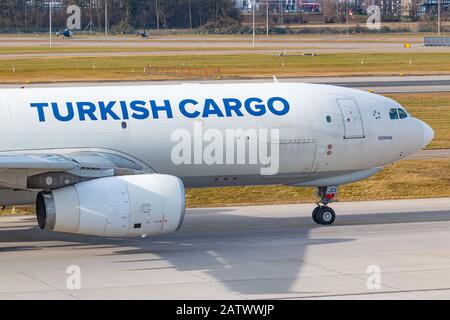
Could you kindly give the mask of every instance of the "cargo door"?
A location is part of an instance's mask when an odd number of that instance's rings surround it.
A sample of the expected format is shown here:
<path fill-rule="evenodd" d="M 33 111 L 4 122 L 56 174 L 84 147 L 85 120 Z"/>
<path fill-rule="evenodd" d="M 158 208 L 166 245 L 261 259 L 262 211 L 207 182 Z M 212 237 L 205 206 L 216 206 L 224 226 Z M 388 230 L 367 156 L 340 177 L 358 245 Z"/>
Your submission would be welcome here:
<path fill-rule="evenodd" d="M 337 100 L 342 116 L 344 124 L 344 138 L 346 139 L 365 138 L 363 123 L 359 108 L 355 100 L 350 98 L 346 99 L 339 99 Z"/>

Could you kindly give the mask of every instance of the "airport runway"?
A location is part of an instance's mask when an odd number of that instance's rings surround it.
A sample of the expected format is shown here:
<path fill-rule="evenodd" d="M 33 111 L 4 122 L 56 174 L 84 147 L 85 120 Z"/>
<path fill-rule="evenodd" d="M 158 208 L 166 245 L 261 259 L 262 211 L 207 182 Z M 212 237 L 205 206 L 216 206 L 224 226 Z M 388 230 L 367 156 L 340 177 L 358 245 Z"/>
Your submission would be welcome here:
<path fill-rule="evenodd" d="M 188 210 L 184 227 L 179 233 L 151 238 L 122 240 L 58 234 L 38 230 L 33 217 L 0 217 L 0 299 L 20 298 L 55 299 L 84 299 L 105 298 L 120 299 L 312 299 L 435 299 L 450 298 L 450 198 L 433 199 L 337 203 L 333 205 L 339 215 L 334 226 L 317 226 L 311 221 L 310 214 L 313 204 L 198 209 Z M 67 290 L 67 267 L 77 264 L 81 271 L 81 290 Z M 368 270 L 380 270 L 380 289 L 367 287 Z"/>
<path fill-rule="evenodd" d="M 414 93 L 437 92 L 445 92 L 450 91 L 450 75 L 429 75 L 425 76 L 368 76 L 346 77 L 318 77 L 280 78 L 279 82 L 293 82 L 318 83 L 342 86 L 354 88 L 362 90 L 370 90 L 379 93 Z M 273 78 L 259 78 L 257 79 L 234 79 L 209 81 L 187 80 L 159 81 L 126 81 L 104 82 L 69 82 L 22 84 L 0 84 L 0 88 L 40 87 L 91 86 L 102 86 L 106 85 L 113 86 L 130 86 L 149 85 L 154 84 L 163 85 L 187 83 L 213 83 L 217 84 L 228 83 L 256 83 L 273 82 Z"/>

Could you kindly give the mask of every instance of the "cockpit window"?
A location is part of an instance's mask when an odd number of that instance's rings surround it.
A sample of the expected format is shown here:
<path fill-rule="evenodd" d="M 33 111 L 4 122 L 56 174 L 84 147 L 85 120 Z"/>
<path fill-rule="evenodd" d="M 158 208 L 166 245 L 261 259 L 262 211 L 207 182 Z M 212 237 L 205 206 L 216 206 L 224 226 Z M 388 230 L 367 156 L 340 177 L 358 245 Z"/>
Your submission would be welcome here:
<path fill-rule="evenodd" d="M 397 108 L 394 108 L 390 109 L 389 113 L 390 119 L 398 119 L 399 115 L 398 114 Z"/>
<path fill-rule="evenodd" d="M 401 119 L 407 118 L 407 114 L 404 110 L 399 108 L 398 111 L 400 120 Z"/>

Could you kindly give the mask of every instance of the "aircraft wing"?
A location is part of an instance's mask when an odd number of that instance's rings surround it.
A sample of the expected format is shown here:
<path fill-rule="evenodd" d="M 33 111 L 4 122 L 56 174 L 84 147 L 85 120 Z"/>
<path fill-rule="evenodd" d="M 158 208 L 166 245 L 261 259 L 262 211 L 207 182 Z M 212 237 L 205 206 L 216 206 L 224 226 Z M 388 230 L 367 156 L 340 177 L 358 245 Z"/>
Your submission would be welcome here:
<path fill-rule="evenodd" d="M 24 190 L 51 190 L 84 181 L 107 176 L 138 174 L 145 173 L 154 172 L 150 167 L 136 159 L 133 159 L 128 156 L 109 151 L 77 149 L 79 150 L 72 150 L 28 151 L 4 152 L 0 152 L 0 187 L 5 188 Z"/>

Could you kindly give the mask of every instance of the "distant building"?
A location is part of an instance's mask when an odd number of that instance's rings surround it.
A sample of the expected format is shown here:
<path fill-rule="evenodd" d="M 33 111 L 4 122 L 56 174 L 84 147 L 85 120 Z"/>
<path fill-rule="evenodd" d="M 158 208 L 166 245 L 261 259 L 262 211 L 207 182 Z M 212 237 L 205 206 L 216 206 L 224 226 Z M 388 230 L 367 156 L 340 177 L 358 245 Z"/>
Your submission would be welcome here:
<path fill-rule="evenodd" d="M 362 3 L 362 8 L 366 9 L 371 5 L 375 5 L 380 6 L 381 16 L 385 18 L 392 18 L 396 19 L 402 17 L 411 17 L 415 15 L 414 5 L 416 0 L 364 0 Z"/>
<path fill-rule="evenodd" d="M 436 15 L 437 13 L 438 0 L 419 0 L 417 4 L 417 14 L 420 18 L 420 16 L 429 15 Z M 441 0 L 441 10 L 444 11 L 448 11 L 450 8 L 450 0 Z"/>
<path fill-rule="evenodd" d="M 253 1 L 254 1 L 255 5 L 255 9 L 257 12 L 261 9 L 266 7 L 268 2 L 271 8 L 277 12 L 292 13 L 321 13 L 321 5 L 320 3 L 322 0 L 236 0 L 236 6 L 239 10 L 250 12 L 253 8 Z"/>
<path fill-rule="evenodd" d="M 437 5 L 437 0 L 235 0 L 236 7 L 245 12 L 251 12 L 254 2 L 256 12 L 264 11 L 268 2 L 273 12 L 280 13 L 323 13 L 326 7 L 334 8 L 339 7 L 345 12 L 345 7 L 351 8 L 354 14 L 364 14 L 370 5 L 376 5 L 380 7 L 382 17 L 386 19 L 398 19 L 404 17 L 415 17 L 416 15 L 433 14 Z M 443 11 L 450 9 L 450 0 L 441 0 Z"/>
<path fill-rule="evenodd" d="M 43 8 L 49 8 L 50 2 L 50 0 L 42 1 L 43 2 L 38 2 L 34 0 L 30 0 L 25 2 L 25 6 L 29 7 L 33 7 L 37 5 L 38 7 Z M 53 0 L 52 3 L 52 8 L 56 10 L 59 9 L 65 8 L 63 1 Z"/>
<path fill-rule="evenodd" d="M 323 10 L 321 10 L 321 5 L 318 1 L 314 0 L 302 0 L 304 1 L 299 1 L 298 6 L 297 8 L 298 12 L 307 13 L 319 13 Z"/>
<path fill-rule="evenodd" d="M 255 6 L 257 11 L 261 5 L 264 1 L 260 0 L 237 0 L 236 3 L 236 7 L 241 10 L 244 11 L 252 11 L 253 3 L 254 2 L 255 2 Z"/>
<path fill-rule="evenodd" d="M 402 0 L 376 0 L 374 5 L 378 5 L 380 7 L 381 15 L 382 17 L 397 18 L 401 16 L 402 14 Z"/>
<path fill-rule="evenodd" d="M 412 1 L 410 0 L 401 0 L 401 16 L 403 17 L 407 17 L 412 16 Z"/>
<path fill-rule="evenodd" d="M 244 1 L 242 0 L 235 0 L 236 7 L 238 8 L 242 8 L 243 4 Z"/>

